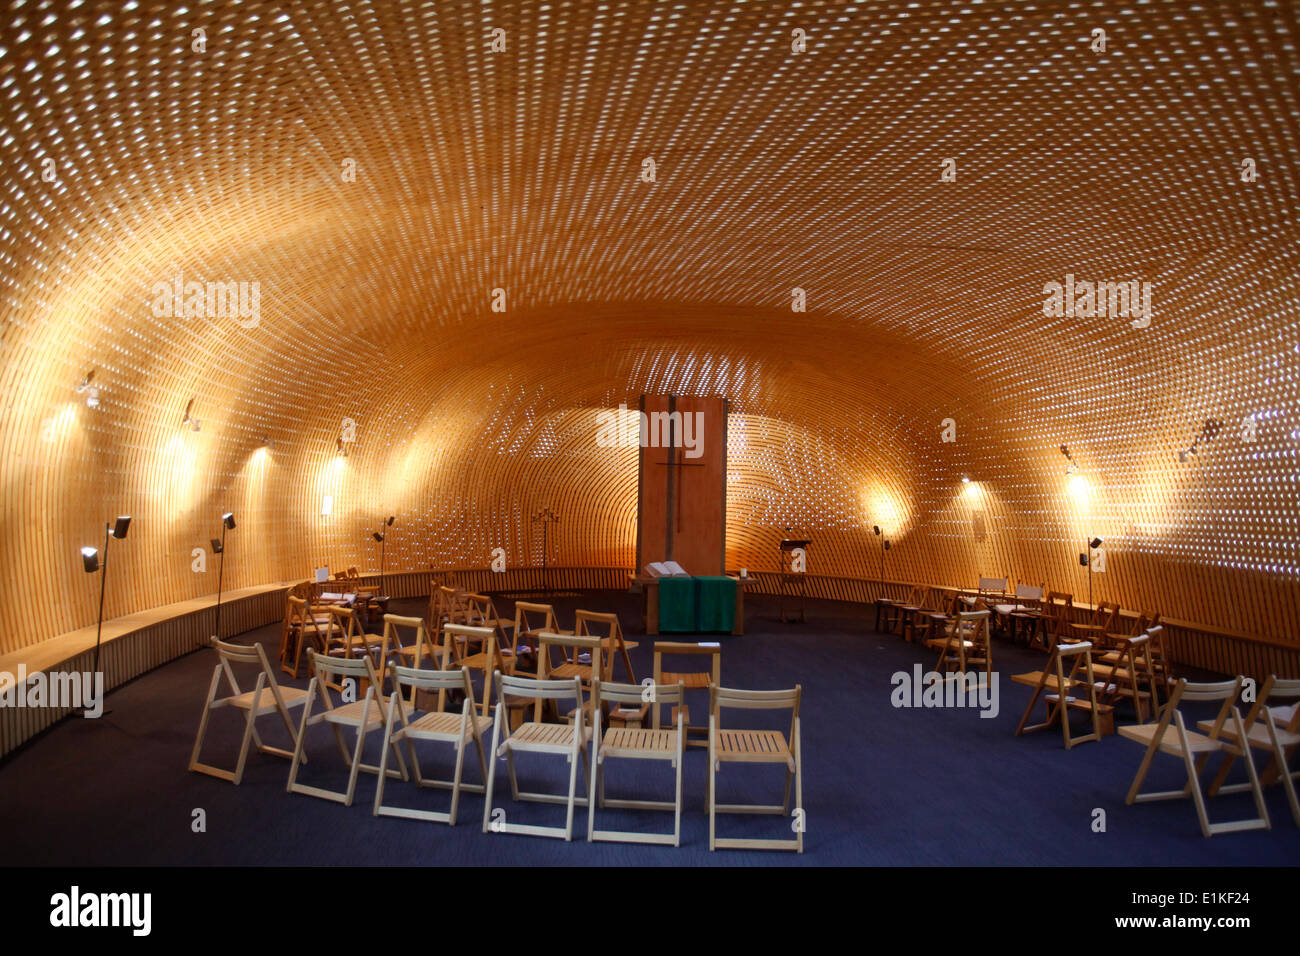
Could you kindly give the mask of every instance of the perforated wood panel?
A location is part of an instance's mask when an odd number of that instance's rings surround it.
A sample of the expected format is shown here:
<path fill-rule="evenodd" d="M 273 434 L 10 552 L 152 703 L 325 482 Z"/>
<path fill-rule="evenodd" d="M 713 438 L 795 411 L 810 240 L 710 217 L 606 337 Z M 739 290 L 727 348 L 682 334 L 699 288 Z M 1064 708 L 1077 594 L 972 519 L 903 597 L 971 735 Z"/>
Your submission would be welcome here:
<path fill-rule="evenodd" d="M 75 554 L 118 512 L 137 516 L 128 540 L 111 544 L 108 617 L 214 592 L 217 560 L 195 558 L 227 509 L 237 513 L 225 574 L 229 588 L 303 577 L 315 565 L 378 567 L 371 531 L 394 513 L 388 567 L 488 567 L 498 547 L 510 568 L 542 563 L 538 508 L 556 510 L 548 563 L 600 569 L 634 564 L 635 449 L 598 447 L 596 415 L 648 393 L 725 396 L 730 404 L 728 565 L 770 569 L 784 526 L 814 539 L 809 571 L 841 578 L 876 578 L 886 533 L 888 578 L 969 586 L 983 572 L 1087 593 L 1076 555 L 1090 534 L 1107 539 L 1099 596 L 1244 633 L 1299 641 L 1296 372 L 1300 361 L 1297 24 L 1293 4 L 872 2 L 636 3 L 335 2 L 283 4 L 10 3 L 0 48 L 0 651 L 10 651 L 93 622 L 97 589 Z M 1150 284 L 1151 315 L 1078 315 L 1051 315 L 1047 285 L 1068 279 Z M 200 315 L 168 301 L 177 282 L 205 282 Z M 1078 464 L 1072 491 L 1061 444 Z"/>

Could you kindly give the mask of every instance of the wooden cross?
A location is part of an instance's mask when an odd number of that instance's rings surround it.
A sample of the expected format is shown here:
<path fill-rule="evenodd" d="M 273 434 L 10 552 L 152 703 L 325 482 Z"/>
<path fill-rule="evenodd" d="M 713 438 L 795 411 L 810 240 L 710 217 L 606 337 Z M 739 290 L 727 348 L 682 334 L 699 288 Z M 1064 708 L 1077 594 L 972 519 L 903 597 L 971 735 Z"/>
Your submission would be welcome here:
<path fill-rule="evenodd" d="M 705 462 L 689 462 L 678 460 L 675 453 L 678 447 L 676 443 L 675 428 L 674 430 L 671 420 L 669 425 L 670 441 L 667 450 L 667 460 L 653 463 L 671 469 L 677 469 L 675 473 L 670 472 L 670 478 L 675 476 L 676 482 L 676 490 L 674 494 L 676 517 L 675 528 L 681 531 L 681 504 L 680 483 L 681 474 L 680 467 L 704 467 Z"/>

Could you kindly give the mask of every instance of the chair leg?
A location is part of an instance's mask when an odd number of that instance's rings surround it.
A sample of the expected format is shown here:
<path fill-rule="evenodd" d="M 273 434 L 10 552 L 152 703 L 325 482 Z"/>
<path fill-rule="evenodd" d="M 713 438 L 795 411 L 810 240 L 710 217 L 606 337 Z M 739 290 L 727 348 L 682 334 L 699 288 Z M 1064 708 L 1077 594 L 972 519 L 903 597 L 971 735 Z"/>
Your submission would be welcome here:
<path fill-rule="evenodd" d="M 1188 785 L 1195 805 L 1203 836 L 1207 838 L 1211 835 L 1210 825 L 1206 808 L 1195 763 L 1192 758 L 1190 752 L 1184 749 L 1183 755 L 1188 777 Z M 1177 714 L 1179 718 L 1181 726 L 1181 715 Z"/>
<path fill-rule="evenodd" d="M 232 782 L 238 786 L 241 782 L 252 739 L 255 735 L 254 724 L 256 717 L 256 703 L 260 696 L 255 694 L 254 701 L 255 706 L 248 709 L 241 745 Z M 259 682 L 263 679 L 259 675 Z M 261 749 L 259 740 L 259 750 Z"/>
<path fill-rule="evenodd" d="M 221 665 L 217 664 L 214 668 L 209 690 L 203 709 L 200 722 L 190 760 L 188 769 L 192 771 L 196 767 L 207 727 L 211 711 L 211 705 L 215 697 L 221 673 Z"/>
<path fill-rule="evenodd" d="M 1276 770 L 1288 799 L 1294 822 L 1300 827 L 1300 801 L 1297 797 L 1297 793 L 1294 780 L 1287 755 L 1277 736 L 1277 730 L 1269 716 L 1265 714 L 1266 726 L 1268 730 L 1273 752 L 1272 764 Z"/>
<path fill-rule="evenodd" d="M 465 742 L 463 733 L 456 747 L 456 761 L 453 779 L 452 796 L 448 822 L 448 826 L 454 826 L 457 818 L 464 759 Z M 472 712 L 469 719 L 473 719 Z"/>
<path fill-rule="evenodd" d="M 1271 829 L 1271 825 L 1261 786 L 1254 762 L 1250 744 L 1247 738 L 1240 714 L 1234 706 L 1233 717 L 1243 758 L 1246 765 L 1254 800 L 1259 818 L 1263 821 L 1265 829 Z"/>
<path fill-rule="evenodd" d="M 492 801 L 497 761 L 497 751 L 500 736 L 502 713 L 502 708 L 498 707 L 494 722 L 492 742 L 488 757 L 488 762 L 482 826 L 482 833 L 489 833 L 489 823 L 492 811 Z"/>
<path fill-rule="evenodd" d="M 371 702 L 371 692 L 368 691 L 366 699 L 363 705 L 360 722 L 356 728 L 357 739 L 352 757 L 347 790 L 344 805 L 350 807 L 353 801 L 356 783 L 360 768 L 362 755 L 365 741 Z"/>
<path fill-rule="evenodd" d="M 595 828 L 594 824 L 597 805 L 596 797 L 601 760 L 599 753 L 599 743 L 596 742 L 596 755 L 590 760 L 589 776 L 588 820 L 587 833 L 587 842 L 593 842 Z M 603 793 L 600 803 L 603 809 Z"/>
<path fill-rule="evenodd" d="M 801 729 L 800 722 L 796 720 L 794 729 L 795 789 L 796 808 L 800 811 L 801 816 L 799 829 L 796 834 L 797 845 L 797 852 L 802 854 L 803 850 L 804 834 L 806 827 L 806 814 L 804 810 L 802 796 L 802 762 Z"/>
<path fill-rule="evenodd" d="M 378 815 L 381 808 L 385 782 L 388 754 L 393 735 L 393 724 L 397 699 L 396 694 L 390 700 L 388 711 L 386 718 L 381 746 L 381 755 L 378 772 L 378 777 L 373 805 L 373 815 Z"/>
<path fill-rule="evenodd" d="M 302 757 L 306 730 L 311 709 L 317 687 L 317 678 L 313 677 L 310 682 L 303 709 L 303 713 L 295 739 L 295 747 L 286 788 L 286 792 L 292 792 L 296 781 L 297 771 Z"/>
<path fill-rule="evenodd" d="M 1159 738 L 1153 738 L 1147 749 L 1142 761 L 1126 796 L 1126 805 L 1132 805 L 1135 801 L 1140 792 L 1141 785 L 1148 773 L 1159 743 Z"/>
<path fill-rule="evenodd" d="M 708 754 L 708 784 L 706 792 L 706 801 L 708 805 L 709 823 L 709 848 L 711 852 L 716 851 L 716 771 L 714 737 L 711 727 Z"/>

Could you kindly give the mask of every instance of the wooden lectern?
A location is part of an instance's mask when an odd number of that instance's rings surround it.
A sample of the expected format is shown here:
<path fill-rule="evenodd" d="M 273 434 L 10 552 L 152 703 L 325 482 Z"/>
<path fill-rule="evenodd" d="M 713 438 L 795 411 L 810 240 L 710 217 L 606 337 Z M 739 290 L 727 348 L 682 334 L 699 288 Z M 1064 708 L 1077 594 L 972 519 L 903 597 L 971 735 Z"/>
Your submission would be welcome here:
<path fill-rule="evenodd" d="M 794 570 L 794 552 L 799 548 L 805 552 L 811 542 L 807 539 L 783 539 L 779 546 L 780 568 L 779 592 L 780 602 L 780 622 L 787 623 L 787 601 L 797 600 L 799 622 L 805 622 L 806 570 Z"/>

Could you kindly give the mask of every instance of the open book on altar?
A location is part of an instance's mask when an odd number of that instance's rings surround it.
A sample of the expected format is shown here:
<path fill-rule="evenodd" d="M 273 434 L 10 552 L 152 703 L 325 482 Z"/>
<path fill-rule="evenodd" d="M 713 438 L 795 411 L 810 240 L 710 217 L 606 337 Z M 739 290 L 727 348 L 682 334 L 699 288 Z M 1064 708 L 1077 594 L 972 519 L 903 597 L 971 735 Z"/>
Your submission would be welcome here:
<path fill-rule="evenodd" d="M 665 562 L 653 562 L 647 565 L 645 569 L 646 573 L 655 578 L 666 577 L 688 577 L 690 576 L 678 562 L 674 561 L 667 561 Z"/>

